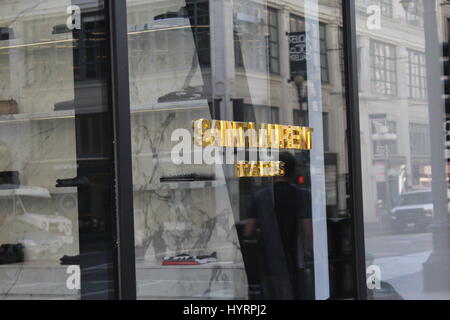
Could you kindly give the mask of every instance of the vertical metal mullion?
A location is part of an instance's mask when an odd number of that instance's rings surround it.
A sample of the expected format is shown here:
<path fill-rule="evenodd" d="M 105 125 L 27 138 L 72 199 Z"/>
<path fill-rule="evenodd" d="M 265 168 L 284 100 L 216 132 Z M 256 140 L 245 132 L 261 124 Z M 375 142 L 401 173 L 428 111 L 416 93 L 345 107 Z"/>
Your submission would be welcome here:
<path fill-rule="evenodd" d="M 134 241 L 134 221 L 133 198 L 131 134 L 128 56 L 127 33 L 127 8 L 125 0 L 110 0 L 105 2 L 109 15 L 109 33 L 111 56 L 111 75 L 113 116 L 116 186 L 116 195 L 117 254 L 118 298 L 122 300 L 136 300 L 135 246 Z"/>
<path fill-rule="evenodd" d="M 356 293 L 357 299 L 367 299 L 365 252 L 364 225 L 362 183 L 361 149 L 360 128 L 359 99 L 357 60 L 356 23 L 356 5 L 354 0 L 342 0 L 343 17 L 344 50 L 346 95 L 348 128 L 347 133 L 349 148 L 349 159 L 351 194 L 351 202 L 354 225 L 354 245 L 356 268 Z"/>

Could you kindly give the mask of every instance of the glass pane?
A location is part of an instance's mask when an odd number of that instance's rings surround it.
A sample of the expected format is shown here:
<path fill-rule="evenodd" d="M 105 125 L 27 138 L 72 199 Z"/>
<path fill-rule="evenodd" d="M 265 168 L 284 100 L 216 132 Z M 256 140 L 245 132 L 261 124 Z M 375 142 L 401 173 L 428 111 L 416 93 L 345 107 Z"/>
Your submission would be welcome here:
<path fill-rule="evenodd" d="M 103 1 L 42 1 L 18 0 L 0 2 L 0 268 L 0 299 L 102 299 L 114 297 L 112 236 L 114 211 L 112 135 L 110 122 L 109 85 L 109 61 Z"/>
<path fill-rule="evenodd" d="M 128 29 L 132 128 L 137 287 L 139 299 L 264 299 L 319 299 L 355 297 L 355 276 L 352 233 L 353 215 L 349 208 L 350 194 L 346 131 L 346 107 L 341 66 L 343 62 L 341 1 L 297 1 L 282 11 L 264 1 L 237 0 L 233 1 L 184 0 L 146 1 L 128 0 Z M 282 133 L 281 140 L 251 144 L 252 127 L 261 138 L 266 127 Z M 290 130 L 304 130 L 301 143 L 285 132 Z M 232 134 L 247 134 L 247 140 L 233 140 L 225 142 Z M 260 161 L 275 171 L 258 170 L 256 161 Z M 312 128 L 312 149 L 306 143 Z M 284 165 L 284 172 L 278 171 L 276 165 Z M 210 142 L 207 137 L 208 132 L 215 137 Z M 283 2 L 273 1 L 279 7 Z"/>
<path fill-rule="evenodd" d="M 442 43 L 448 41 L 450 5 L 435 0 L 387 1 L 375 1 L 357 0 L 357 33 L 358 39 L 360 92 L 359 97 L 362 146 L 363 190 L 367 273 L 369 299 L 450 299 L 450 247 L 448 194 L 448 156 L 445 139 L 449 128 L 446 121 L 449 111 L 443 75 L 448 76 L 448 72 L 443 63 L 448 61 L 449 52 L 442 53 Z"/>

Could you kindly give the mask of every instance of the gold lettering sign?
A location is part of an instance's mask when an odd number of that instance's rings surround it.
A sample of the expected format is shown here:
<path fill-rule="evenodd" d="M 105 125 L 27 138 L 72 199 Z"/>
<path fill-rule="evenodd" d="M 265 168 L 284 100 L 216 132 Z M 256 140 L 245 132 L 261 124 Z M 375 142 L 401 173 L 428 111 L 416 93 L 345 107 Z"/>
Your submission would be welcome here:
<path fill-rule="evenodd" d="M 284 163 L 280 161 L 238 161 L 235 167 L 236 172 L 236 176 L 240 178 L 245 177 L 267 177 L 284 176 L 285 172 L 284 171 Z"/>
<path fill-rule="evenodd" d="M 275 149 L 306 150 L 312 150 L 312 137 L 313 129 L 308 127 L 292 126 L 273 124 L 256 124 L 252 122 L 237 122 L 217 120 L 200 119 L 193 122 L 194 141 L 198 146 L 207 147 L 244 148 Z M 238 161 L 235 166 L 236 176 L 241 178 L 244 177 L 266 177 L 285 176 L 284 163 L 280 161 Z"/>
<path fill-rule="evenodd" d="M 261 124 L 216 120 L 200 119 L 193 122 L 194 140 L 197 145 L 204 147 L 209 147 L 252 148 L 285 149 L 300 150 L 311 150 L 312 146 L 312 138 L 313 128 L 272 124 Z"/>

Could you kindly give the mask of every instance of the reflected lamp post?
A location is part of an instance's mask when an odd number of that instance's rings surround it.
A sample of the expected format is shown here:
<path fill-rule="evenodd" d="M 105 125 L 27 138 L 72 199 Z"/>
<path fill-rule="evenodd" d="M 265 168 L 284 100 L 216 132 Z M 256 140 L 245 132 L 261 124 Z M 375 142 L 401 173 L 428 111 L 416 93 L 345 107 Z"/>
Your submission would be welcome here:
<path fill-rule="evenodd" d="M 390 165 L 389 157 L 390 157 L 389 151 L 389 147 L 390 143 L 397 140 L 397 134 L 391 133 L 386 123 L 379 127 L 376 132 L 372 134 L 372 141 L 378 144 L 382 145 L 383 149 L 382 160 L 384 164 L 384 175 L 386 186 L 386 195 L 387 193 L 386 202 L 387 208 L 392 209 L 393 203 L 391 192 L 392 191 L 391 184 L 391 174 L 389 169 Z"/>

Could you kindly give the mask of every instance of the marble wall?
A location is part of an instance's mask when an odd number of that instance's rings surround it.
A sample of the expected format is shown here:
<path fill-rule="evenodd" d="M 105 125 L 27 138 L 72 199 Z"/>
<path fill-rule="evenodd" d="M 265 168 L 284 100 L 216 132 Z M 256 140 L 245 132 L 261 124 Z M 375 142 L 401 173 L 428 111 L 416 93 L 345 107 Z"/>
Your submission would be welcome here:
<path fill-rule="evenodd" d="M 234 220 L 233 209 L 229 197 L 223 172 L 221 166 L 196 165 L 190 164 L 177 165 L 172 162 L 170 152 L 177 142 L 170 140 L 173 130 L 180 128 L 189 129 L 190 125 L 193 120 L 207 116 L 205 109 L 197 111 L 160 111 L 132 116 L 133 143 L 133 168 L 136 232 L 136 242 L 138 246 L 138 257 L 159 263 L 164 256 L 183 253 L 198 254 L 207 254 L 217 250 L 220 260 L 227 261 L 236 261 L 239 250 L 237 238 L 234 227 Z M 215 175 L 215 181 L 161 183 L 159 178 L 184 174 L 194 174 Z"/>
<path fill-rule="evenodd" d="M 66 9 L 72 1 L 17 1 L 5 0 L 0 3 L 0 27 L 12 28 L 11 39 L 0 40 L 0 101 L 15 100 L 18 109 L 12 113 L 0 113 L 0 172 L 17 171 L 19 175 L 20 185 L 15 187 L 0 185 L 0 244 L 21 242 L 25 247 L 25 264 L 0 265 L 0 295 L 2 299 L 22 297 L 61 298 L 77 299 L 79 292 L 66 289 L 66 267 L 59 265 L 59 259 L 64 255 L 78 255 L 78 210 L 76 189 L 59 190 L 55 188 L 56 179 L 76 177 L 76 143 L 73 111 L 55 112 L 55 103 L 74 100 L 73 53 L 72 33 L 53 34 L 53 26 L 65 24 L 67 18 Z M 54 230 L 54 223 L 65 229 Z"/>
<path fill-rule="evenodd" d="M 211 95 L 211 69 L 200 68 L 191 30 L 184 28 L 168 31 L 154 31 L 161 27 L 152 17 L 170 11 L 176 11 L 185 5 L 184 1 L 146 1 L 144 5 L 138 1 L 128 1 L 129 46 L 130 85 L 133 157 L 134 207 L 138 286 L 138 297 L 143 298 L 169 297 L 215 298 L 245 298 L 247 294 L 247 281 L 235 225 L 238 220 L 238 203 L 233 203 L 227 184 L 226 168 L 219 165 L 191 164 L 175 165 L 171 159 L 171 150 L 179 141 L 170 141 L 173 130 L 184 129 L 192 133 L 192 121 L 202 118 L 212 118 L 206 97 Z M 160 266 L 163 257 L 185 253 L 193 255 L 204 255 L 217 252 L 218 262 L 200 267 L 177 268 Z M 213 175 L 215 179 L 211 181 L 161 183 L 160 178 L 187 174 Z M 191 87 L 197 87 L 201 93 L 197 98 L 191 96 L 182 101 L 160 102 L 160 98 L 176 92 L 186 91 Z M 182 18 L 171 21 L 177 26 L 189 26 L 189 19 Z M 146 24 L 146 31 L 133 33 Z"/>

